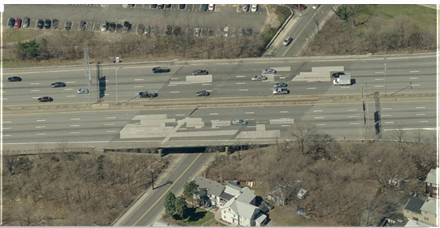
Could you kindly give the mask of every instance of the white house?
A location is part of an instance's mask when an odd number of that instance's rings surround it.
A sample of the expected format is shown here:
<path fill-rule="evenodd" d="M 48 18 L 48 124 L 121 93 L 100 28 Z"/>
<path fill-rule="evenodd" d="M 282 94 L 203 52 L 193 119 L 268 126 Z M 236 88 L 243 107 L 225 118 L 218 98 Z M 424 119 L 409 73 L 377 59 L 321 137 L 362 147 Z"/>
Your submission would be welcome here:
<path fill-rule="evenodd" d="M 211 205 L 219 207 L 223 205 L 220 201 L 221 201 L 221 197 L 220 197 L 224 191 L 225 187 L 221 184 L 215 181 L 205 178 L 201 176 L 196 176 L 194 180 L 199 187 L 199 188 L 203 188 L 206 189 L 205 195 L 206 193 L 206 195 L 210 200 Z"/>

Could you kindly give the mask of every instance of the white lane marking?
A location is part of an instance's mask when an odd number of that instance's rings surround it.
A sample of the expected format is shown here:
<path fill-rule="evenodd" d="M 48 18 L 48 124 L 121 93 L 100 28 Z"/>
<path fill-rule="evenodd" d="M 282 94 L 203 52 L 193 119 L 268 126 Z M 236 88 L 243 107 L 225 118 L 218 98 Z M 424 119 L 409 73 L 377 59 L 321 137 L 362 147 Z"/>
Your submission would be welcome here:
<path fill-rule="evenodd" d="M 12 136 L 10 135 L 2 135 L 6 137 Z"/>
<path fill-rule="evenodd" d="M 349 123 L 353 125 L 358 125 L 360 123 Z"/>
<path fill-rule="evenodd" d="M 426 114 L 415 114 L 418 116 L 424 116 Z"/>
<path fill-rule="evenodd" d="M 180 78 L 171 78 L 171 80 L 178 80 Z"/>
<path fill-rule="evenodd" d="M 39 85 L 39 83 L 30 83 L 30 85 Z"/>
<path fill-rule="evenodd" d="M 113 124 L 104 124 L 107 125 L 115 125 Z"/>
<path fill-rule="evenodd" d="M 381 74 L 385 72 L 376 72 L 374 73 L 379 74 L 380 73 Z"/>
<path fill-rule="evenodd" d="M 79 132 L 69 132 L 72 134 L 79 134 Z"/>
<path fill-rule="evenodd" d="M 410 73 L 418 73 L 420 71 L 410 71 Z"/>
<path fill-rule="evenodd" d="M 32 97 L 32 99 L 38 99 L 40 97 Z"/>
<path fill-rule="evenodd" d="M 381 108 L 384 110 L 391 110 L 393 108 Z"/>
<path fill-rule="evenodd" d="M 73 118 L 70 120 L 80 120 L 80 118 Z"/>
<path fill-rule="evenodd" d="M 382 78 L 378 78 L 380 79 L 374 79 L 377 80 L 385 80 Z"/>
<path fill-rule="evenodd" d="M 2 128 L 5 130 L 12 129 L 10 128 Z"/>
<path fill-rule="evenodd" d="M 427 121 L 418 121 L 421 122 L 429 122 Z"/>
<path fill-rule="evenodd" d="M 237 82 L 236 84 L 238 85 L 243 84 L 245 84 L 245 82 Z"/>
<path fill-rule="evenodd" d="M 309 89 L 316 89 L 316 87 L 308 87 L 310 88 L 306 88 Z"/>
<path fill-rule="evenodd" d="M 3 123 L 12 123 L 12 121 L 3 121 Z"/>
<path fill-rule="evenodd" d="M 47 126 L 37 126 L 34 128 L 45 128 Z"/>
<path fill-rule="evenodd" d="M 136 81 L 143 81 L 145 79 L 133 79 Z"/>
<path fill-rule="evenodd" d="M 109 94 L 105 94 L 105 96 L 109 96 Z"/>
<path fill-rule="evenodd" d="M 69 82 L 65 82 L 68 83 L 75 83 L 75 81 L 71 81 Z"/>
<path fill-rule="evenodd" d="M 248 91 L 248 89 L 241 89 L 238 91 Z"/>
<path fill-rule="evenodd" d="M 45 120 L 37 120 L 37 122 L 43 122 L 47 120 Z"/>
<path fill-rule="evenodd" d="M 235 76 L 238 78 L 242 78 L 247 76 Z"/>
<path fill-rule="evenodd" d="M 2 100 L 7 100 L 9 98 L 2 98 Z"/>
<path fill-rule="evenodd" d="M 70 125 L 70 127 L 79 127 L 81 125 Z"/>
<path fill-rule="evenodd" d="M 316 124 L 322 126 L 327 124 Z"/>
<path fill-rule="evenodd" d="M 394 123 L 395 122 L 384 122 L 388 124 Z"/>
<path fill-rule="evenodd" d="M 70 91 L 74 89 L 72 89 L 63 89 L 66 91 Z"/>
<path fill-rule="evenodd" d="M 69 96 L 65 96 L 68 97 L 75 97 L 75 95 L 67 95 Z"/>
<path fill-rule="evenodd" d="M 357 111 L 357 109 L 348 109 L 348 111 Z"/>
<path fill-rule="evenodd" d="M 290 111 L 280 111 L 280 113 L 288 113 Z"/>
<path fill-rule="evenodd" d="M 279 77 L 279 79 L 285 79 L 287 77 Z"/>
<path fill-rule="evenodd" d="M 169 93 L 180 93 L 180 91 L 172 91 Z"/>
<path fill-rule="evenodd" d="M 185 116 L 185 114 L 177 114 L 174 116 Z"/>
<path fill-rule="evenodd" d="M 419 79 L 416 77 L 412 77 L 414 78 L 408 78 L 411 79 Z"/>
<path fill-rule="evenodd" d="M 390 115 L 382 115 L 382 117 L 388 117 L 392 115 Z"/>
<path fill-rule="evenodd" d="M 346 116 L 349 118 L 356 118 L 358 116 Z"/>
<path fill-rule="evenodd" d="M 106 131 L 109 133 L 115 133 L 117 131 Z"/>
<path fill-rule="evenodd" d="M 45 133 L 38 133 L 35 135 L 45 135 Z"/>
<path fill-rule="evenodd" d="M 384 87 L 384 85 L 376 85 L 378 86 L 373 86 L 376 87 Z"/>
<path fill-rule="evenodd" d="M 39 90 L 31 90 L 31 92 L 37 92 L 41 90 Z"/>
<path fill-rule="evenodd" d="M 420 84 L 412 84 L 412 86 L 420 86 Z"/>
<path fill-rule="evenodd" d="M 106 117 L 106 119 L 115 119 L 117 117 Z"/>
<path fill-rule="evenodd" d="M 201 84 L 203 85 L 210 86 L 212 84 L 207 83 L 209 84 Z"/>
<path fill-rule="evenodd" d="M 140 132 L 145 130 L 135 130 L 135 132 Z"/>
<path fill-rule="evenodd" d="M 426 107 L 416 107 L 416 109 L 424 109 Z"/>
<path fill-rule="evenodd" d="M 324 117 L 313 117 L 316 119 L 322 119 L 326 117 Z"/>
<path fill-rule="evenodd" d="M 142 88 L 144 86 L 134 86 L 134 88 Z"/>
<path fill-rule="evenodd" d="M 315 110 L 312 112 L 323 112 L 323 110 Z"/>
<path fill-rule="evenodd" d="M 283 127 L 290 127 L 290 125 L 280 125 Z"/>
<path fill-rule="evenodd" d="M 218 115 L 220 113 L 211 113 L 208 115 Z"/>
<path fill-rule="evenodd" d="M 176 86 L 178 85 L 170 84 L 167 86 Z"/>
<path fill-rule="evenodd" d="M 342 86 L 338 88 L 342 89 L 348 89 L 352 87 L 349 86 Z"/>
<path fill-rule="evenodd" d="M 245 112 L 245 114 L 254 114 L 254 112 Z"/>

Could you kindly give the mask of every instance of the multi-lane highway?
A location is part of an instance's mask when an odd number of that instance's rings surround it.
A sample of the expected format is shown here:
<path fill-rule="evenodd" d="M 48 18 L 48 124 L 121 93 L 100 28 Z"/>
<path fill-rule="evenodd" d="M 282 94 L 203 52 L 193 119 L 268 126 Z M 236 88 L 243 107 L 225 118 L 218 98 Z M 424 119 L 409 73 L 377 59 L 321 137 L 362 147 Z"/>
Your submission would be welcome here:
<path fill-rule="evenodd" d="M 4 148 L 40 144 L 56 144 L 60 142 L 81 142 L 89 147 L 98 144 L 116 144 L 122 142 L 154 142 L 164 144 L 203 141 L 248 141 L 271 140 L 286 137 L 285 133 L 294 122 L 306 120 L 312 122 L 320 129 L 338 139 L 365 139 L 365 129 L 371 128 L 371 138 L 375 138 L 374 125 L 375 100 L 372 94 L 376 91 L 380 92 L 383 136 L 389 138 L 393 129 L 405 129 L 409 133 L 420 128 L 426 136 L 433 134 L 436 126 L 435 94 L 436 90 L 436 73 L 435 56 L 415 56 L 405 57 L 387 56 L 387 58 L 369 58 L 332 60 L 312 58 L 279 60 L 274 59 L 237 62 L 203 63 L 196 61 L 185 64 L 168 64 L 172 72 L 164 74 L 153 74 L 151 70 L 153 66 L 148 64 L 130 65 L 103 65 L 101 75 L 106 77 L 106 89 L 102 104 L 111 104 L 106 109 L 87 109 L 88 97 L 75 91 L 86 84 L 83 67 L 31 69 L 5 69 L 3 77 L 3 140 Z M 333 86 L 330 80 L 330 72 L 325 72 L 326 67 L 341 67 L 354 78 L 354 85 L 342 87 Z M 286 95 L 272 95 L 273 82 L 285 81 L 292 94 Z M 268 81 L 259 82 L 251 81 L 251 77 L 260 74 L 262 69 L 269 67 L 277 69 L 278 73 L 268 76 Z M 325 81 L 297 81 L 305 74 L 329 75 Z M 160 96 L 152 99 L 141 99 L 136 96 L 141 90 L 155 90 Z M 90 97 L 92 103 L 97 100 L 96 71 L 92 69 L 92 82 Z M 363 125 L 362 88 L 366 97 L 368 126 Z M 38 103 L 36 97 L 49 95 L 55 99 L 53 103 Z M 207 69 L 210 75 L 192 77 L 192 70 Z M 230 121 L 237 118 L 248 120 L 248 126 L 232 125 Z M 68 85 L 64 88 L 50 88 L 50 83 L 61 80 Z M 195 97 L 195 92 L 206 89 L 211 92 L 211 97 Z M 19 76 L 23 78 L 23 82 L 6 82 L 9 76 Z M 113 106 L 116 101 L 124 105 Z"/>

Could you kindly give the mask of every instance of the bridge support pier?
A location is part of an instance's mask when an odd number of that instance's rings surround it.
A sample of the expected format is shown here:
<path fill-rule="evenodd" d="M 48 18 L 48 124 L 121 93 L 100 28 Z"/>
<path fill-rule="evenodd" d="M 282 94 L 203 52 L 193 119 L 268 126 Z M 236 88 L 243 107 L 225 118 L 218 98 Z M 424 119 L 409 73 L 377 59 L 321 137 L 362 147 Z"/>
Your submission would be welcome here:
<path fill-rule="evenodd" d="M 158 149 L 158 153 L 161 158 L 162 156 L 162 149 Z"/>
<path fill-rule="evenodd" d="M 225 151 L 226 155 L 229 155 L 229 147 L 225 147 Z"/>

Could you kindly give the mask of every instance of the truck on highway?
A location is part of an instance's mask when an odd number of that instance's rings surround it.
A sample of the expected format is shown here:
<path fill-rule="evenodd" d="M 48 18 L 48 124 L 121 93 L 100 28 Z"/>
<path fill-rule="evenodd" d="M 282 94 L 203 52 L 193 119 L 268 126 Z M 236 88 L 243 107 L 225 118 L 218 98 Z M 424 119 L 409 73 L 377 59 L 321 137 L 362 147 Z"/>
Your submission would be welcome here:
<path fill-rule="evenodd" d="M 349 74 L 345 74 L 343 75 L 339 75 L 339 78 L 334 79 L 333 81 L 333 85 L 337 86 L 342 85 L 351 85 L 351 75 Z"/>

